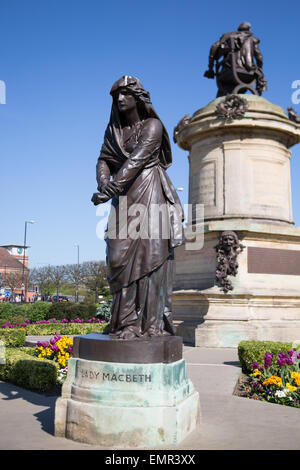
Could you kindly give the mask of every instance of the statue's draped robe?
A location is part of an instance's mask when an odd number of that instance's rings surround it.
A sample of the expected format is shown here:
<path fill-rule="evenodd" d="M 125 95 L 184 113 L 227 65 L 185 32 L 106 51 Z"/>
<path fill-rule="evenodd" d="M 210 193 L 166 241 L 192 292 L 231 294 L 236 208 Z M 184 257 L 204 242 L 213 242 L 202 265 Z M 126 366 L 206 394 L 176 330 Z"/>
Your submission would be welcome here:
<path fill-rule="evenodd" d="M 108 127 L 98 162 L 98 183 L 104 183 L 113 175 L 113 183 L 119 193 L 112 201 L 112 209 L 106 238 L 107 250 L 108 282 L 113 295 L 112 318 L 110 328 L 112 334 L 118 335 L 126 327 L 136 335 L 158 335 L 166 333 L 174 334 L 171 311 L 173 248 L 183 242 L 182 224 L 183 214 L 178 196 L 164 169 L 164 164 L 162 148 L 165 131 L 160 120 L 155 118 L 149 118 L 137 124 L 137 128 L 125 143 L 123 139 L 122 130 Z M 159 206 L 164 220 L 163 228 L 159 226 L 157 216 Z M 137 205 L 133 212 L 133 204 L 141 204 L 140 209 Z M 153 238 L 153 229 L 158 230 Z"/>

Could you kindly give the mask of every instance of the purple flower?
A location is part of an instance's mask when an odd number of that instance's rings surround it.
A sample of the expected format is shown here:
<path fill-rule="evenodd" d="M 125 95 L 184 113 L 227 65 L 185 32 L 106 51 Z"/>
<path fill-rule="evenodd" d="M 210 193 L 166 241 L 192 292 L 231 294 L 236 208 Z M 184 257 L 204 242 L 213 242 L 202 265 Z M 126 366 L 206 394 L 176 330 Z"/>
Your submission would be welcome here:
<path fill-rule="evenodd" d="M 286 359 L 284 358 L 278 358 L 277 360 L 277 364 L 282 367 L 283 366 L 286 364 Z"/>
<path fill-rule="evenodd" d="M 295 352 L 292 348 L 288 353 L 290 356 L 293 356 Z"/>
<path fill-rule="evenodd" d="M 267 353 L 269 352 L 265 353 L 264 360 L 264 368 L 267 369 L 272 365 L 273 355 L 272 353 Z"/>
<path fill-rule="evenodd" d="M 284 353 L 279 353 L 278 356 L 277 363 L 279 366 L 283 366 L 287 364 L 288 365 L 293 365 L 293 358 L 288 355 Z"/>
<path fill-rule="evenodd" d="M 71 353 L 73 352 L 73 348 L 71 347 L 72 346 L 68 347 L 68 352 Z"/>

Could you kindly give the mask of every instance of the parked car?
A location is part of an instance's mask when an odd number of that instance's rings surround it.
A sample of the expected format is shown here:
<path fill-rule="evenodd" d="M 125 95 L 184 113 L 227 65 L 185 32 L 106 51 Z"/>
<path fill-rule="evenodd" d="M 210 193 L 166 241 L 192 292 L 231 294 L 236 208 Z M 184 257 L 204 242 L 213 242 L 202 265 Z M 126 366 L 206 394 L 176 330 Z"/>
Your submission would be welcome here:
<path fill-rule="evenodd" d="M 52 302 L 68 302 L 69 300 L 67 296 L 60 296 L 59 294 L 58 298 L 55 294 L 55 296 L 52 296 Z"/>

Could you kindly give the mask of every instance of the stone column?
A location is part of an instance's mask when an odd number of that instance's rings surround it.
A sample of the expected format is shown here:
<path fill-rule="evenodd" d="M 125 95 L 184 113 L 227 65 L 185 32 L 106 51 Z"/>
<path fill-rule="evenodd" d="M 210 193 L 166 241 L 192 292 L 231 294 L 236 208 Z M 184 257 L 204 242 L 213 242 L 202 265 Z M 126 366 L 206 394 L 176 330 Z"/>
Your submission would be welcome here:
<path fill-rule="evenodd" d="M 218 98 L 198 111 L 177 130 L 176 141 L 181 148 L 189 151 L 190 174 L 189 203 L 204 205 L 204 247 L 200 250 L 187 250 L 185 246 L 176 249 L 176 271 L 173 300 L 175 317 L 180 325 L 178 332 L 198 346 L 236 346 L 241 339 L 280 339 L 285 341 L 300 339 L 300 272 L 297 267 L 300 262 L 300 230 L 294 226 L 292 215 L 290 174 L 290 148 L 300 141 L 300 125 L 289 120 L 282 108 L 260 97 L 252 95 L 238 95 L 246 100 L 248 110 L 238 118 L 228 119 L 218 116 L 218 107 L 225 98 Z M 233 291 L 223 293 L 216 281 L 217 262 L 215 249 L 221 233 L 226 230 L 235 231 L 245 248 L 238 258 L 239 269 L 236 276 L 231 277 Z M 188 220 L 188 225 L 198 222 L 193 214 L 193 220 Z"/>

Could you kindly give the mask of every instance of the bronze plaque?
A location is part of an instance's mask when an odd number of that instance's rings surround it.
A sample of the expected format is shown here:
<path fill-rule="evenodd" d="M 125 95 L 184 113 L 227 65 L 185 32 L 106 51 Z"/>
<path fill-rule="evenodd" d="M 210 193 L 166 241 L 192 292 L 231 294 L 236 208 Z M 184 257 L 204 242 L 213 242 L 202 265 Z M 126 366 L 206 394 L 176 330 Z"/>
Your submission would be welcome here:
<path fill-rule="evenodd" d="M 292 250 L 276 249 L 264 248 L 248 247 L 248 273 L 276 274 L 287 275 L 300 275 L 300 251 Z"/>

